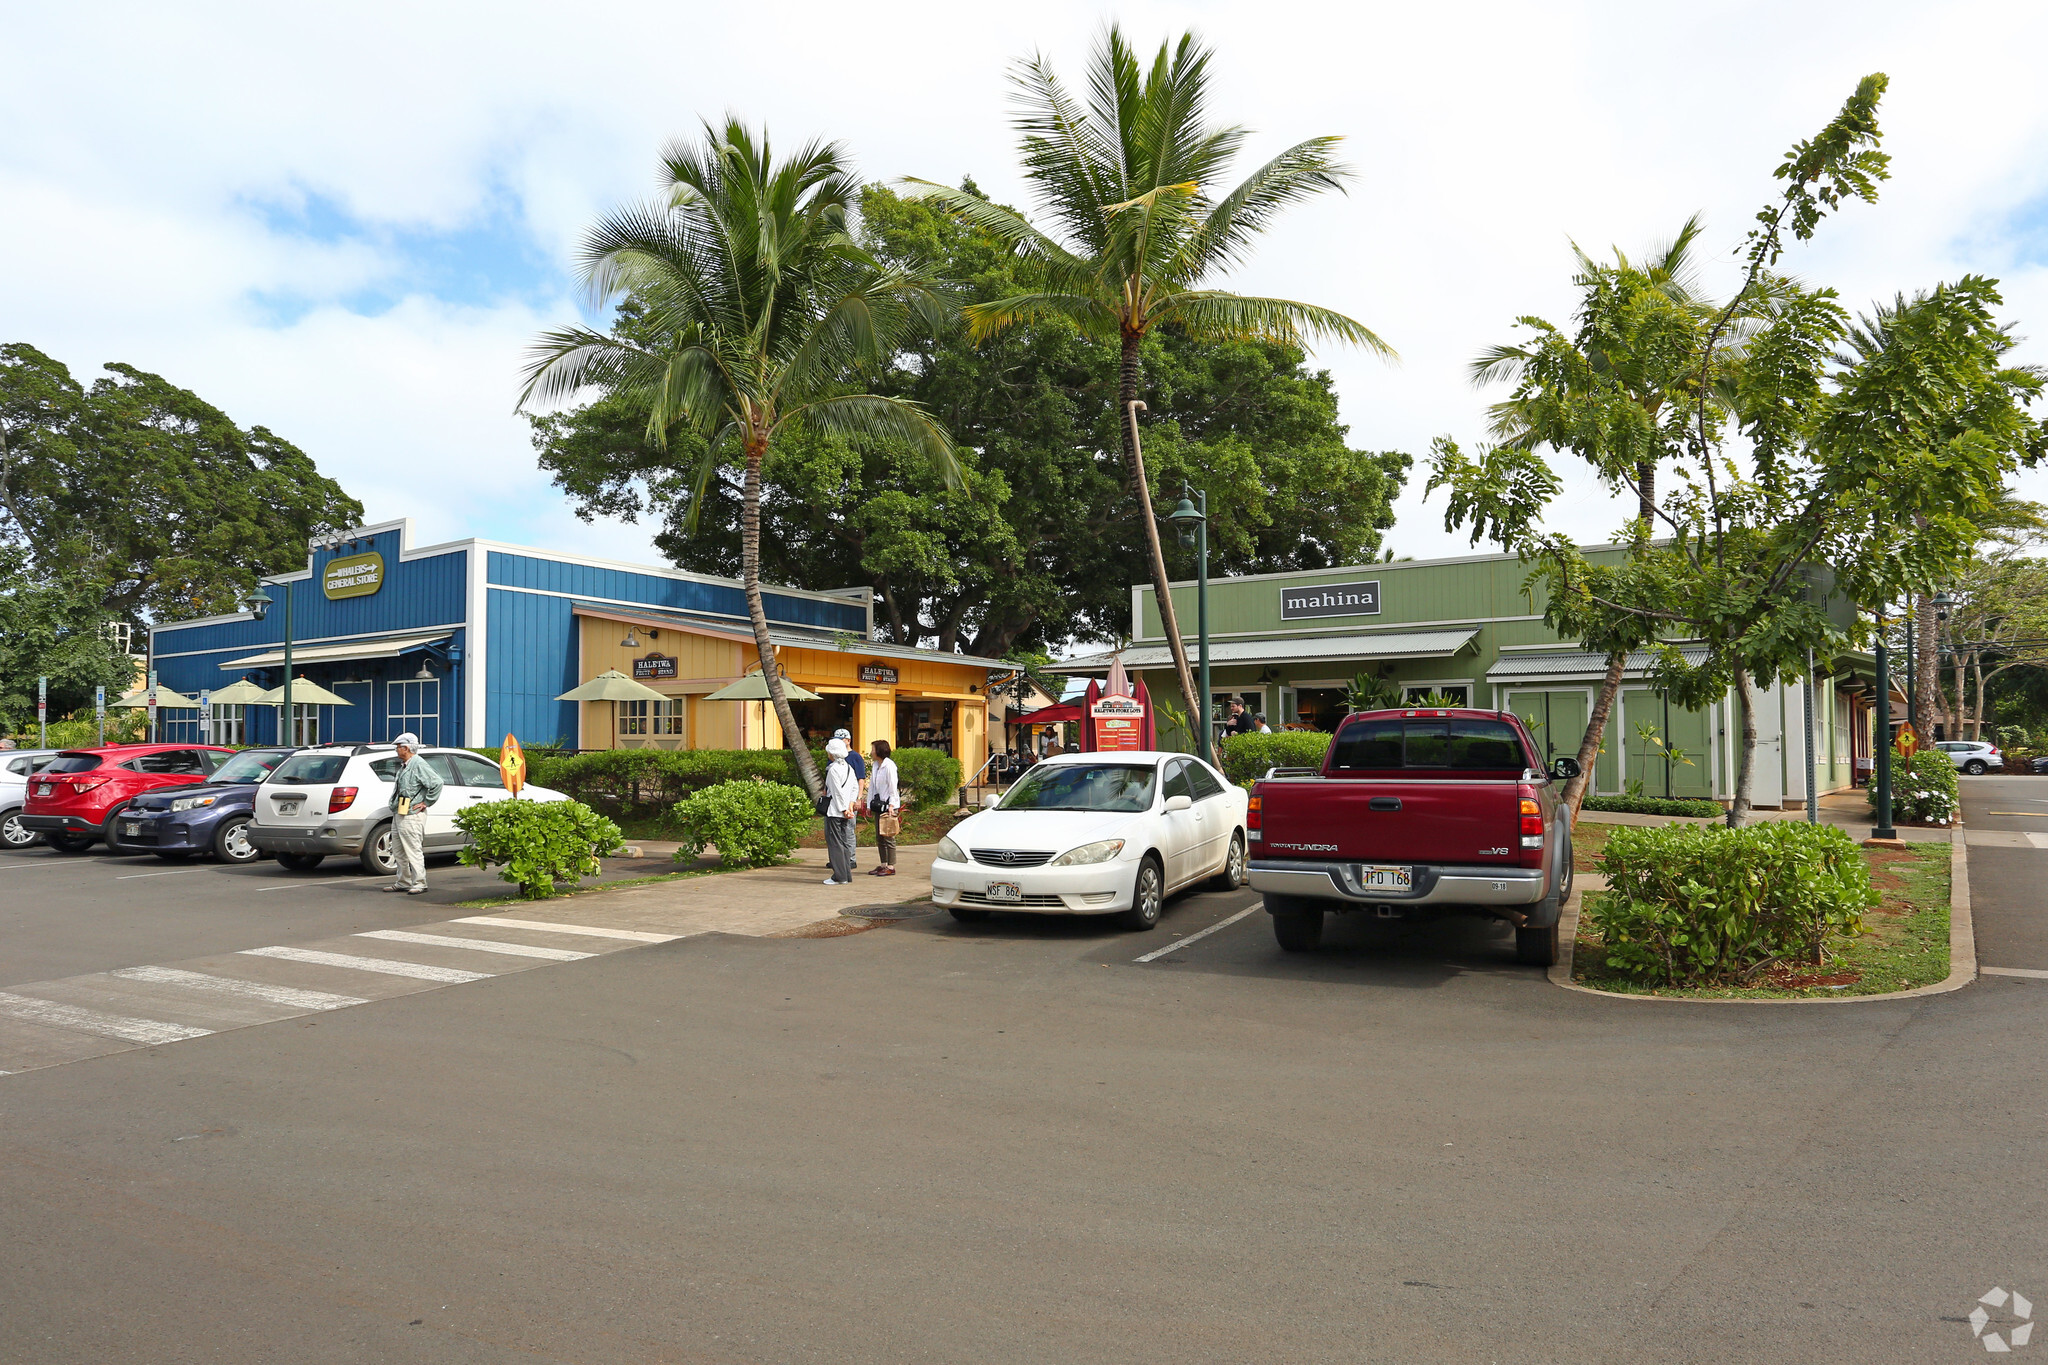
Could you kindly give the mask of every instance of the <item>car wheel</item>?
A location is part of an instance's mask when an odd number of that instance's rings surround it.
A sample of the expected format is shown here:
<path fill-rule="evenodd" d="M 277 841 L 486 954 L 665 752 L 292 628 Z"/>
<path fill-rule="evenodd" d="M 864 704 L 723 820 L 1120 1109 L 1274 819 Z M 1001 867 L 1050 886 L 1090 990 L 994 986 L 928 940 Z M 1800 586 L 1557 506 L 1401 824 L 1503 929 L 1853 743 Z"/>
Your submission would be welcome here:
<path fill-rule="evenodd" d="M 1134 875 L 1133 906 L 1122 914 L 1122 922 L 1126 928 L 1135 931 L 1147 931 L 1156 926 L 1162 914 L 1164 893 L 1163 871 L 1156 857 L 1148 855 L 1141 860 Z"/>
<path fill-rule="evenodd" d="M 1982 775 L 1987 772 L 1988 766 L 1983 760 L 1973 759 L 1966 762 L 1963 771 L 1969 775 Z"/>
<path fill-rule="evenodd" d="M 136 853 L 142 851 L 121 844 L 116 837 L 117 822 L 124 808 L 118 806 L 104 817 L 101 830 L 100 839 L 109 853 L 120 855 Z"/>
<path fill-rule="evenodd" d="M 1210 881 L 1210 889 L 1218 891 L 1235 891 L 1245 884 L 1246 849 L 1243 835 L 1238 833 L 1233 835 L 1231 846 L 1222 870 Z"/>
<path fill-rule="evenodd" d="M 1272 897 L 1267 902 L 1277 943 L 1283 951 L 1294 953 L 1314 951 L 1319 945 L 1324 921 L 1324 911 L 1312 906 L 1297 908 L 1291 905 L 1285 910 L 1275 908 Z"/>
<path fill-rule="evenodd" d="M 951 916 L 958 921 L 964 923 L 976 923 L 985 922 L 991 919 L 992 912 L 985 909 L 954 907 L 950 909 Z"/>
<path fill-rule="evenodd" d="M 225 863 L 244 864 L 255 861 L 263 855 L 249 840 L 247 833 L 248 818 L 237 818 L 224 821 L 217 830 L 213 840 L 213 851 L 217 859 Z"/>
<path fill-rule="evenodd" d="M 298 871 L 309 871 L 319 867 L 325 855 L 292 853 L 281 853 L 277 855 L 277 862 L 287 870 Z"/>
<path fill-rule="evenodd" d="M 359 858 L 362 868 L 373 875 L 395 876 L 397 869 L 397 854 L 395 830 L 391 823 L 387 822 L 376 827 L 365 840 Z"/>
<path fill-rule="evenodd" d="M 20 811 L 12 811 L 0 820 L 0 848 L 17 849 L 33 846 L 41 837 L 39 832 L 28 829 L 20 823 Z"/>
<path fill-rule="evenodd" d="M 1559 926 L 1554 923 L 1543 927 L 1520 927 L 1516 929 L 1516 958 L 1522 964 L 1549 967 L 1557 961 L 1559 946 Z"/>
<path fill-rule="evenodd" d="M 90 848 L 95 841 L 92 836 L 67 833 L 51 833 L 45 837 L 50 846 L 57 851 L 68 854 L 82 852 Z"/>

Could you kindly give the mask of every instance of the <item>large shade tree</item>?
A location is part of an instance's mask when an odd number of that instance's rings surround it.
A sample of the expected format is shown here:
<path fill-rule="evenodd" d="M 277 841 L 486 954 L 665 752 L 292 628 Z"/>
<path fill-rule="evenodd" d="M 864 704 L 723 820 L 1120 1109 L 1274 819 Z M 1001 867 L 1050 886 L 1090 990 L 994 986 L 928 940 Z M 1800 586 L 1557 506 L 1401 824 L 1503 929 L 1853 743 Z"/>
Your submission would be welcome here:
<path fill-rule="evenodd" d="M 629 333 L 567 326 L 543 333 L 531 352 L 521 407 L 556 405 L 595 391 L 641 415 L 648 440 L 666 448 L 678 433 L 689 433 L 685 530 L 693 529 L 714 484 L 738 482 L 743 588 L 767 689 L 803 780 L 815 797 L 822 785 L 783 688 L 760 589 L 762 470 L 776 444 L 809 436 L 888 444 L 914 452 L 943 478 L 958 478 L 953 446 L 937 422 L 914 402 L 864 391 L 866 379 L 882 368 L 913 324 L 940 325 L 943 304 L 917 275 L 875 259 L 853 237 L 851 213 L 858 187 L 845 152 L 837 143 L 813 142 L 778 162 L 766 137 L 729 118 L 722 126 L 704 125 L 702 140 L 672 142 L 662 153 L 663 195 L 654 202 L 607 213 L 585 235 L 579 278 L 598 306 L 631 300 L 641 324 Z"/>
<path fill-rule="evenodd" d="M 1130 488 L 1141 520 L 1158 609 L 1185 696 L 1197 695 L 1174 609 L 1131 404 L 1143 396 L 1142 356 L 1147 337 L 1169 327 L 1199 338 L 1267 341 L 1298 350 L 1315 339 L 1336 338 L 1391 355 L 1385 343 L 1361 323 L 1330 309 L 1294 300 L 1240 295 L 1204 283 L 1242 262 L 1282 209 L 1342 184 L 1349 173 L 1335 158 L 1336 137 L 1318 137 L 1289 147 L 1228 191 L 1217 191 L 1249 130 L 1210 123 L 1207 107 L 1211 51 L 1190 33 L 1160 47 L 1148 69 L 1117 27 L 1111 26 L 1091 56 L 1085 102 L 1070 93 L 1041 54 L 1018 64 L 1014 72 L 1022 164 L 1050 229 L 967 190 L 921 180 L 910 184 L 1009 246 L 1030 265 L 1028 290 L 966 308 L 967 323 L 978 338 L 1047 317 L 1065 319 L 1090 335 L 1114 339 L 1120 349 L 1117 416 Z"/>

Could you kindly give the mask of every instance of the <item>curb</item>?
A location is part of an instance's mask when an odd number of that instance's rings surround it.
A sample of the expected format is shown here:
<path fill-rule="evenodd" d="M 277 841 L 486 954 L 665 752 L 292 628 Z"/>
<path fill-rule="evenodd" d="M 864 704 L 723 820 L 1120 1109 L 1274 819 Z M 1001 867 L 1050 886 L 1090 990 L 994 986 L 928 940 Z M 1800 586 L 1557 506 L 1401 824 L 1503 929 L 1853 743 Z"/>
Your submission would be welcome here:
<path fill-rule="evenodd" d="M 1547 970 L 1550 984 L 1568 991 L 1619 1001 L 1664 1005 L 1763 1006 L 1845 1006 L 1945 994 L 1969 984 L 1978 976 L 1964 829 L 1960 822 L 1951 829 L 1951 902 L 1950 973 L 1940 982 L 1907 990 L 1858 996 L 1781 999 L 1707 999 L 1629 994 L 1598 990 L 1580 985 L 1571 979 L 1582 890 L 1575 888 L 1559 920 L 1560 959 Z"/>

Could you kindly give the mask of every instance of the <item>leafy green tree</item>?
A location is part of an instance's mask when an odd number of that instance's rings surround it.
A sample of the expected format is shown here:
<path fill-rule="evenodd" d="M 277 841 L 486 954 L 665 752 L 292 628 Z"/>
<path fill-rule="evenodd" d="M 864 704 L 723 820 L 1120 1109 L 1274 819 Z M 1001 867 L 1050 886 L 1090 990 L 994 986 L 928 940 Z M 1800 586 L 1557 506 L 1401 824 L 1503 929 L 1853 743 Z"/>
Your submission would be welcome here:
<path fill-rule="evenodd" d="M 87 389 L 60 363 L 23 342 L 0 345 L 0 541 L 26 548 L 25 573 L 38 583 L 93 583 L 109 611 L 135 624 L 234 610 L 259 576 L 304 569 L 308 540 L 321 531 L 360 523 L 364 509 L 302 451 L 263 427 L 240 428 L 220 410 L 158 376 L 118 363 Z"/>
<path fill-rule="evenodd" d="M 949 489 L 924 460 L 897 445 L 806 434 L 778 441 L 766 460 L 762 501 L 762 572 L 768 579 L 816 589 L 871 584 L 887 639 L 1004 658 L 1015 648 L 1052 649 L 1072 639 L 1107 639 L 1129 630 L 1129 584 L 1150 578 L 1144 548 L 1123 532 L 1136 510 L 1122 477 L 1115 404 L 1120 349 L 1057 318 L 1012 328 L 979 344 L 955 327 L 913 333 L 875 387 L 931 411 L 960 442 L 961 487 Z M 1304 369 L 1300 351 L 1260 341 L 1200 341 L 1170 327 L 1148 335 L 1143 350 L 1152 385 L 1148 470 L 1157 496 L 1190 482 L 1209 494 L 1212 573 L 1357 563 L 1376 554 L 1410 460 L 1405 454 L 1350 449 L 1328 374 Z M 646 436 L 644 420 L 628 402 L 607 398 L 533 420 L 539 459 L 583 514 L 653 519 L 661 552 L 683 568 L 726 573 L 739 551 L 740 501 L 729 485 L 708 488 L 690 530 L 689 432 L 673 433 L 667 451 Z M 870 185 L 861 193 L 860 241 L 883 262 L 928 272 L 949 297 L 969 303 L 1016 293 L 1022 264 L 1002 242 L 925 202 Z M 1166 550 L 1177 577 L 1193 575 L 1192 553 L 1173 543 Z M 631 337 L 645 325 L 630 305 L 615 318 L 613 331 Z"/>
<path fill-rule="evenodd" d="M 2006 361 L 2014 342 L 1994 316 L 2000 298 L 1993 282 L 1972 275 L 1877 311 L 1861 328 L 1883 344 L 1862 346 L 1834 293 L 1771 274 L 1791 234 L 1802 240 L 1845 198 L 1873 200 L 1886 170 L 1875 114 L 1886 78 L 1868 76 L 1820 136 L 1792 147 L 1777 172 L 1787 189 L 1761 212 L 1749 239 L 1744 282 L 1707 328 L 1683 460 L 1656 513 L 1671 536 L 1614 564 L 1589 563 L 1569 538 L 1535 529 L 1558 483 L 1537 452 L 1504 445 L 1468 458 L 1450 441 L 1439 441 L 1431 486 L 1451 489 L 1449 523 L 1471 523 L 1533 561 L 1553 627 L 1610 651 L 1629 640 L 1695 639 L 1707 647 L 1698 665 L 1662 644 L 1656 680 L 1684 705 L 1699 706 L 1733 689 L 1740 702 L 1741 742 L 1730 825 L 1744 824 L 1751 808 L 1756 748 L 1756 684 L 1796 680 L 1809 650 L 1826 658 L 1849 639 L 1804 587 L 1823 568 L 1849 603 L 1876 604 L 1936 581 L 1965 557 L 1978 534 L 1969 517 L 1989 506 L 2015 465 L 2040 457 L 2044 435 L 2025 409 L 2044 387 L 2042 374 Z M 1724 343 L 1744 309 L 1758 320 L 1728 375 L 1727 422 L 1717 421 L 1711 394 Z"/>
<path fill-rule="evenodd" d="M 1314 138 L 1291 147 L 1220 196 L 1212 191 L 1243 144 L 1246 128 L 1211 125 L 1206 112 L 1210 51 L 1187 33 L 1175 44 L 1164 43 L 1146 70 L 1118 27 L 1110 26 L 1091 58 L 1086 104 L 1070 95 L 1042 55 L 1019 63 L 1012 76 L 1019 92 L 1022 163 L 1053 231 L 972 192 L 921 180 L 910 184 L 1013 249 L 1030 267 L 1024 292 L 970 305 L 964 312 L 974 336 L 984 339 L 1021 324 L 1056 318 L 1119 346 L 1116 414 L 1127 479 L 1143 531 L 1158 609 L 1185 697 L 1197 695 L 1172 601 L 1132 404 L 1141 397 L 1146 338 L 1169 326 L 1202 340 L 1259 340 L 1298 350 L 1308 340 L 1328 336 L 1392 354 L 1367 327 L 1333 310 L 1293 300 L 1246 296 L 1203 286 L 1208 278 L 1240 263 L 1283 208 L 1341 185 L 1350 173 L 1334 157 L 1335 137 Z"/>
<path fill-rule="evenodd" d="M 115 618 L 102 602 L 99 584 L 76 574 L 43 574 L 30 571 L 27 553 L 19 547 L 0 546 L 0 734 L 24 733 L 35 723 L 38 677 L 49 678 L 49 714 L 54 718 L 91 705 L 95 687 L 106 686 L 110 700 L 122 694 L 135 681 L 134 666 L 109 638 L 103 627 Z"/>
<path fill-rule="evenodd" d="M 607 213 L 586 235 L 579 273 L 594 299 L 630 299 L 639 312 L 636 331 L 603 333 L 579 325 L 545 332 L 534 346 L 520 405 L 561 403 L 592 387 L 642 416 L 646 438 L 663 448 L 679 430 L 691 433 L 682 533 L 693 532 L 711 489 L 738 477 L 740 558 L 745 593 L 766 685 L 802 778 L 815 797 L 821 780 L 791 711 L 777 666 L 760 589 L 762 477 L 772 449 L 800 433 L 857 444 L 890 443 L 914 452 L 950 483 L 960 476 L 951 441 L 927 412 L 904 399 L 861 391 L 863 378 L 881 369 L 915 318 L 937 326 L 942 304 L 916 275 L 884 264 L 858 245 L 849 231 L 856 184 L 841 146 L 814 142 L 777 163 L 767 140 L 731 118 L 720 128 L 706 123 L 701 143 L 673 142 L 663 152 L 664 196 L 652 204 Z"/>

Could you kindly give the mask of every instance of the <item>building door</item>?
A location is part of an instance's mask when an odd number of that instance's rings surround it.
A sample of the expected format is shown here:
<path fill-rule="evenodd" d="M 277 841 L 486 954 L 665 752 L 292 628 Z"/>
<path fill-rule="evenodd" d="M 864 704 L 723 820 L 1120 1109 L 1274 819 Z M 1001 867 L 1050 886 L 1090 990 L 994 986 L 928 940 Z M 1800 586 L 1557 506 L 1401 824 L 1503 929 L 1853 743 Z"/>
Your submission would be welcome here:
<path fill-rule="evenodd" d="M 439 726 L 440 712 L 439 679 L 391 681 L 387 685 L 386 740 L 408 732 L 415 734 L 424 746 L 440 745 Z"/>
<path fill-rule="evenodd" d="M 1559 757 L 1576 757 L 1582 741 L 1590 710 L 1590 698 L 1584 689 L 1512 692 L 1508 694 L 1508 709 L 1520 718 L 1536 740 L 1547 767 Z"/>
<path fill-rule="evenodd" d="M 1623 689 L 1617 721 L 1610 727 L 1624 752 L 1624 781 L 1630 785 L 1640 781 L 1643 796 L 1676 799 L 1714 799 L 1713 757 L 1714 729 L 1709 712 L 1688 710 L 1671 702 L 1662 692 L 1652 688 L 1632 687 Z"/>

